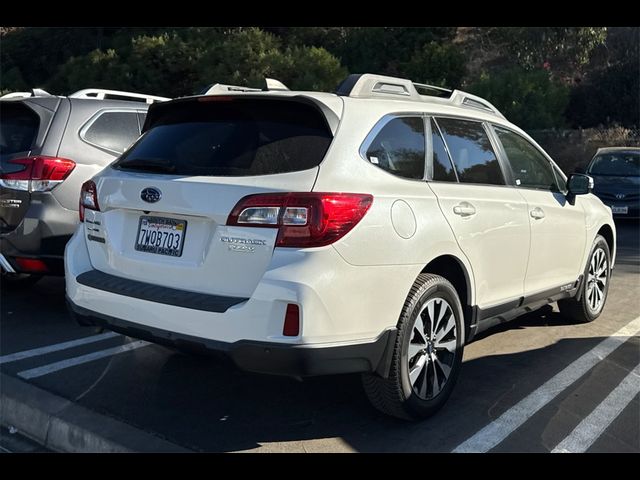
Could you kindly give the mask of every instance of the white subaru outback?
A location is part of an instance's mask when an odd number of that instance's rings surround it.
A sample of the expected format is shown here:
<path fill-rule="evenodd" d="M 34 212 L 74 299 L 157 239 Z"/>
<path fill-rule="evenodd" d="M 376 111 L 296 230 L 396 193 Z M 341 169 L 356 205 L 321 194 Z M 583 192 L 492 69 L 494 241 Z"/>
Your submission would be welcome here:
<path fill-rule="evenodd" d="M 295 376 L 362 372 L 365 392 L 377 408 L 396 417 L 415 419 L 434 414 L 448 399 L 460 370 L 464 345 L 482 330 L 552 302 L 574 320 L 588 322 L 598 317 L 604 306 L 615 256 L 616 232 L 610 209 L 591 193 L 592 179 L 575 173 L 568 180 L 554 162 L 526 133 L 506 120 L 495 107 L 483 99 L 457 90 L 452 92 L 396 78 L 367 74 L 349 76 L 334 93 L 288 91 L 280 82 L 268 82 L 276 88 L 263 91 L 215 84 L 207 94 L 151 105 L 142 137 L 115 162 L 83 185 L 80 201 L 81 224 L 66 249 L 66 286 L 70 312 L 82 324 L 100 325 L 112 330 L 165 345 L 226 353 L 241 370 Z"/>

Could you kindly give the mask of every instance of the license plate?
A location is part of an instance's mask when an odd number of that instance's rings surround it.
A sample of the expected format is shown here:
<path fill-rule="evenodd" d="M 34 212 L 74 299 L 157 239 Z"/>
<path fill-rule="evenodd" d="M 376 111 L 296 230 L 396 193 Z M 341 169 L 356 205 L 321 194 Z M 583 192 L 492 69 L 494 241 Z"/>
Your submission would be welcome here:
<path fill-rule="evenodd" d="M 187 224 L 186 220 L 178 220 L 170 218 L 150 216 L 140 216 L 135 249 L 139 251 L 177 257 L 181 256 L 183 247 Z"/>
<path fill-rule="evenodd" d="M 628 206 L 619 207 L 613 206 L 612 207 L 612 213 L 615 214 L 628 214 Z"/>

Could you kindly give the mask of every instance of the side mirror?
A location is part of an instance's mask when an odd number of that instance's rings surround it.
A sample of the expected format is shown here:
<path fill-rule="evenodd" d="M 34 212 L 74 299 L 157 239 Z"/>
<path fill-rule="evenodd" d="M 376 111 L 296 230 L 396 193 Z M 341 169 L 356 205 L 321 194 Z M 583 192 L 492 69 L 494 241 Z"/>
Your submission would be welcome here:
<path fill-rule="evenodd" d="M 593 178 L 588 175 L 579 173 L 574 173 L 569 176 L 567 183 L 567 186 L 569 194 L 576 195 L 588 194 L 592 191 L 594 186 L 594 182 Z"/>

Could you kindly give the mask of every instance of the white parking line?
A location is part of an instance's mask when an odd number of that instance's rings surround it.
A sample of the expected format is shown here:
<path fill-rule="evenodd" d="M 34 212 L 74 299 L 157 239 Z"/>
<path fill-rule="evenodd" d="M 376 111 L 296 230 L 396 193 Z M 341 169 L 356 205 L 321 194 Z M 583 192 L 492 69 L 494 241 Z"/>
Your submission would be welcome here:
<path fill-rule="evenodd" d="M 28 379 L 34 378 L 74 366 L 93 361 L 98 359 L 115 355 L 149 345 L 151 343 L 139 340 L 119 346 L 107 349 L 60 361 L 39 367 L 23 371 L 18 373 L 21 378 Z"/>
<path fill-rule="evenodd" d="M 584 418 L 568 436 L 553 449 L 551 453 L 581 453 L 586 451 L 618 416 L 640 391 L 640 364 L 622 380 L 622 381 L 588 416 Z"/>
<path fill-rule="evenodd" d="M 91 343 L 112 338 L 120 335 L 114 332 L 108 332 L 91 336 L 69 341 L 37 348 L 5 355 L 0 357 L 0 364 L 12 362 L 36 356 L 42 355 Z"/>
<path fill-rule="evenodd" d="M 640 332 L 640 316 L 629 323 L 607 338 L 576 360 L 518 403 L 509 409 L 496 419 L 456 447 L 452 452 L 486 452 L 493 448 L 524 423 L 532 416 L 583 375 L 622 344 L 626 342 L 629 337 L 636 335 Z"/>

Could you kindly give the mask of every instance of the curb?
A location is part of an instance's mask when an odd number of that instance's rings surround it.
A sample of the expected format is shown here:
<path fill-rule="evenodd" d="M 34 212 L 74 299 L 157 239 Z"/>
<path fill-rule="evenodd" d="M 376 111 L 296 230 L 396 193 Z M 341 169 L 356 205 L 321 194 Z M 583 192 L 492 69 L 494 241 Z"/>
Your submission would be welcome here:
<path fill-rule="evenodd" d="M 19 432 L 51 450 L 62 452 L 84 453 L 95 452 L 113 453 L 152 452 L 166 453 L 170 452 L 181 453 L 192 451 L 162 439 L 156 436 L 107 416 L 95 412 L 19 379 L 0 372 L 0 423 L 7 427 L 15 427 Z"/>

